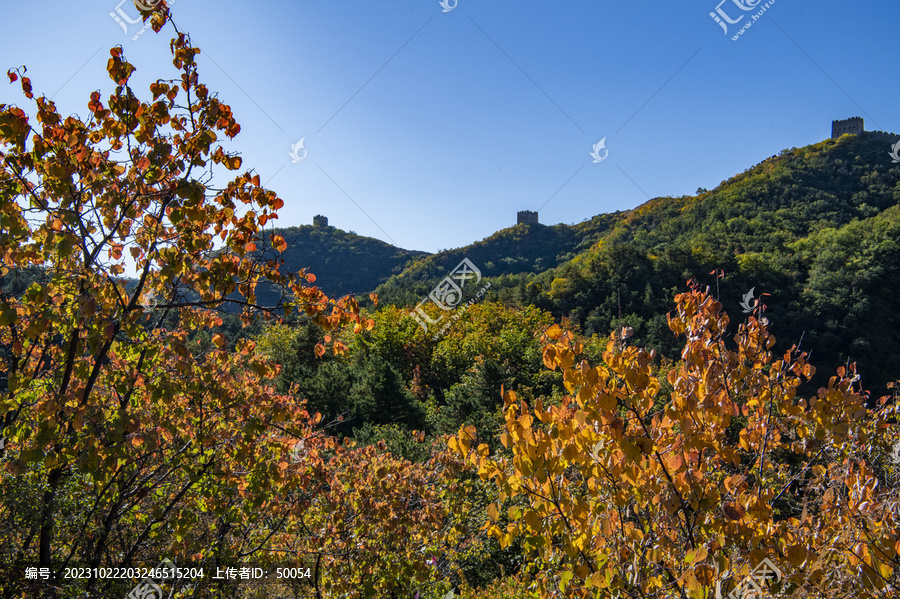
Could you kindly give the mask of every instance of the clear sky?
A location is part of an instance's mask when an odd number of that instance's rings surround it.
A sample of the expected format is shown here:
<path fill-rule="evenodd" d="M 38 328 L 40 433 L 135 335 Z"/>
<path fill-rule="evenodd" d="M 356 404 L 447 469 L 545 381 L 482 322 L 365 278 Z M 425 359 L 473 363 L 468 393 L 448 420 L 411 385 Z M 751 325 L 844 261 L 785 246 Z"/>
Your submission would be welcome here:
<path fill-rule="evenodd" d="M 171 2 L 175 21 L 201 49 L 201 77 L 234 111 L 243 131 L 231 146 L 286 201 L 279 226 L 311 224 L 313 215 L 325 214 L 332 225 L 406 248 L 430 251 L 467 245 L 515 223 L 517 210 L 539 210 L 542 224 L 576 223 L 600 213 L 632 208 L 652 197 L 691 194 L 699 187 L 710 188 L 784 149 L 816 143 L 830 136 L 831 119 L 864 116 L 867 130 L 899 131 L 900 1 L 880 0 L 866 2 L 774 0 L 703 0 L 685 2 L 580 0 L 562 2 L 462 0 L 434 0 L 278 0 L 253 2 L 178 0 Z M 131 0 L 35 1 L 25 3 L 0 0 L 4 17 L 0 54 L 3 70 L 25 64 L 37 92 L 51 96 L 64 114 L 84 114 L 91 90 L 112 91 L 105 69 L 109 48 L 120 43 L 138 71 L 133 79 L 144 91 L 149 81 L 174 75 L 167 49 L 171 28 L 155 35 L 123 20 L 137 16 Z M 0 81 L 0 103 L 14 103 L 31 112 L 18 87 Z M 303 137 L 305 160 L 292 163 L 290 147 Z M 719 9 L 718 16 L 741 21 L 724 29 L 709 15 Z M 604 137 L 606 142 L 595 163 L 590 151 Z M 735 41 L 740 27 L 765 10 Z M 128 33 L 109 15 L 117 12 Z"/>

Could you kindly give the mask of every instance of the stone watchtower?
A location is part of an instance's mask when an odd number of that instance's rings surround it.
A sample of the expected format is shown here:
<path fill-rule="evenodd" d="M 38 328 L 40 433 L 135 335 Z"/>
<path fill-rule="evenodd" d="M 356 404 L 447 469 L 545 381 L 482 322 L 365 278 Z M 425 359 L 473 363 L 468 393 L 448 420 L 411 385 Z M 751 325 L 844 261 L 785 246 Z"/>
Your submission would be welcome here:
<path fill-rule="evenodd" d="M 518 217 L 517 224 L 538 224 L 538 212 L 525 210 L 526 211 L 518 211 Z"/>
<path fill-rule="evenodd" d="M 832 138 L 835 139 L 840 137 L 844 134 L 853 134 L 858 135 L 864 132 L 864 119 L 861 117 L 854 117 L 844 120 L 834 120 L 832 123 Z"/>
<path fill-rule="evenodd" d="M 313 219 L 313 226 L 328 226 L 328 221 L 327 217 L 320 215 L 316 215 Z"/>

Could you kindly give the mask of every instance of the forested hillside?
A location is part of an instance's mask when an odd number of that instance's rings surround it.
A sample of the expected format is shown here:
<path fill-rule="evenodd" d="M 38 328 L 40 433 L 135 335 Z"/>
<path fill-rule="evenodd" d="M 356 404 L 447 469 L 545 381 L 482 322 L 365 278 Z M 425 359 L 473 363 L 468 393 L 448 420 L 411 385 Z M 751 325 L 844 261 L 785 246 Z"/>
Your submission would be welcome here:
<path fill-rule="evenodd" d="M 376 239 L 361 236 L 329 226 L 301 226 L 269 230 L 266 234 L 279 234 L 285 241 L 287 248 L 278 255 L 295 270 L 308 269 L 316 274 L 316 285 L 329 295 L 342 296 L 350 294 L 368 294 L 394 274 L 399 274 L 415 258 L 427 256 L 427 252 L 404 250 Z M 263 237 L 261 247 L 267 247 Z"/>
<path fill-rule="evenodd" d="M 471 260 L 483 275 L 494 281 L 504 281 L 510 276 L 539 273 L 563 264 L 586 250 L 608 233 L 614 223 L 621 217 L 621 213 L 599 215 L 576 225 L 561 224 L 550 226 L 539 224 L 528 225 L 524 224 L 502 230 L 483 240 L 464 247 L 418 258 L 412 262 L 400 273 L 393 276 L 377 290 L 383 302 L 397 305 L 416 304 L 429 292 L 435 283 L 443 277 L 464 258 Z"/>
<path fill-rule="evenodd" d="M 896 137 L 867 133 L 785 151 L 728 180 L 715 189 L 696 196 L 656 198 L 626 213 L 596 217 L 593 228 L 560 227 L 561 234 L 572 236 L 565 262 L 547 269 L 519 259 L 519 247 L 528 247 L 535 232 L 524 226 L 507 229 L 482 243 L 418 261 L 377 289 L 382 302 L 414 306 L 464 255 L 484 267 L 484 274 L 492 283 L 491 296 L 513 306 L 534 305 L 581 326 L 584 333 L 604 336 L 623 325 L 635 328 L 634 341 L 672 356 L 677 344 L 666 326 L 665 311 L 688 279 L 695 278 L 709 285 L 729 310 L 740 315 L 742 298 L 753 288 L 756 298 L 765 293 L 766 316 L 783 331 L 779 336 L 783 350 L 800 343 L 830 369 L 850 361 L 859 361 L 860 373 L 871 387 L 881 389 L 900 372 L 900 354 L 891 348 L 900 331 L 900 243 L 897 238 L 900 197 L 900 164 L 892 164 L 888 151 Z M 519 245 L 494 246 L 490 240 L 519 239 Z M 496 264 L 511 264 L 498 273 Z"/>

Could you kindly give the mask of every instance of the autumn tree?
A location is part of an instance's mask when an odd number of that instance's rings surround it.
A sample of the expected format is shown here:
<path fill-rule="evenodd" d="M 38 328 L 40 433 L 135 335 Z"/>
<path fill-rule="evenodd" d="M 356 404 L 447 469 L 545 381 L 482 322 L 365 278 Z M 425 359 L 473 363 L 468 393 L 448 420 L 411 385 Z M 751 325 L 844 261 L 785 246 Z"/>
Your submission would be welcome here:
<path fill-rule="evenodd" d="M 812 398 L 800 398 L 797 387 L 814 372 L 805 355 L 794 348 L 781 357 L 770 352 L 775 342 L 759 307 L 729 340 L 728 317 L 708 291 L 696 286 L 676 297 L 676 310 L 668 317 L 671 330 L 685 339 L 680 362 L 663 373 L 655 365 L 655 352 L 628 346 L 620 335 L 611 337 L 601 364 L 593 366 L 580 357 L 582 344 L 557 326 L 545 333 L 544 360 L 549 369 L 562 369 L 568 394 L 560 403 L 536 400 L 529 406 L 512 392 L 506 393 L 504 450 L 493 455 L 472 427 L 463 427 L 450 444 L 496 485 L 497 501 L 489 507 L 489 529 L 504 547 L 518 541 L 528 554 L 537 596 L 667 598 L 696 599 L 726 596 L 747 583 L 747 576 L 766 558 L 783 574 L 768 581 L 771 589 L 795 597 L 894 597 L 896 592 L 900 527 L 894 463 L 889 456 L 898 439 L 892 406 L 869 412 L 852 365 L 842 369 Z"/>
<path fill-rule="evenodd" d="M 16 105 L 0 105 L 0 252 L 3 278 L 32 277 L 24 290 L 5 284 L 0 299 L 0 426 L 7 451 L 0 495 L 2 552 L 5 563 L 4 596 L 36 596 L 21 588 L 23 564 L 32 562 L 58 570 L 65 565 L 155 565 L 161 557 L 202 560 L 252 556 L 282 523 L 272 515 L 288 515 L 295 506 L 274 503 L 285 494 L 303 504 L 321 471 L 314 418 L 287 394 L 278 394 L 268 383 L 278 372 L 244 341 L 229 353 L 222 335 L 212 336 L 213 346 L 197 352 L 188 341 L 192 331 L 215 328 L 225 308 L 239 312 L 244 325 L 256 316 L 311 320 L 326 329 L 341 325 L 366 326 L 353 299 L 331 300 L 314 287 L 312 274 L 286 272 L 277 260 L 263 260 L 255 250 L 261 240 L 283 250 L 285 241 L 276 235 L 263 238 L 263 228 L 284 204 L 252 171 L 241 172 L 241 158 L 224 150 L 219 139 L 234 137 L 241 130 L 230 108 L 199 81 L 197 48 L 177 29 L 170 45 L 176 77 L 154 82 L 143 99 L 129 82 L 135 70 L 119 47 L 111 49 L 107 70 L 116 87 L 106 99 L 92 92 L 85 116 L 63 116 L 49 98 L 36 95 L 23 67 L 8 71 L 33 106 L 33 117 Z M 262 281 L 290 291 L 290 300 L 261 306 L 255 290 Z M 285 454 L 300 439 L 308 439 L 308 459 L 289 468 Z M 165 2 L 145 15 L 157 32 L 171 23 Z M 103 593 L 94 579 L 71 591 L 44 590 L 74 594 Z M 213 185 L 224 169 L 234 178 L 218 188 Z"/>
<path fill-rule="evenodd" d="M 313 567 L 313 584 L 316 597 L 365 597 L 408 598 L 418 593 L 422 597 L 442 597 L 452 588 L 452 580 L 458 570 L 484 554 L 486 538 L 477 531 L 480 524 L 475 514 L 483 514 L 485 502 L 479 503 L 473 489 L 479 482 L 460 474 L 469 469 L 457 454 L 447 451 L 446 440 L 442 438 L 432 449 L 430 460 L 414 463 L 387 453 L 384 442 L 362 447 L 335 446 L 331 458 L 324 463 L 325 475 L 321 492 L 316 494 L 300 516 L 296 518 L 279 534 L 276 545 Z M 425 435 L 415 433 L 421 441 Z"/>

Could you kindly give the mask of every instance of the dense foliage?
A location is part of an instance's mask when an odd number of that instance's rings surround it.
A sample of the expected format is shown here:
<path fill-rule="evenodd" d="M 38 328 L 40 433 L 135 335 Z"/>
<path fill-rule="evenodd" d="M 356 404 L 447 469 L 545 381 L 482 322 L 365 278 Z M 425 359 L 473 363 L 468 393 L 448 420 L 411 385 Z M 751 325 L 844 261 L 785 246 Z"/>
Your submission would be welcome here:
<path fill-rule="evenodd" d="M 740 325 L 731 348 L 726 331 L 729 320 L 720 303 L 697 287 L 678 296 L 669 327 L 685 339 L 680 363 L 662 373 L 654 365 L 655 351 L 626 346 L 612 337 L 597 367 L 580 357 L 582 344 L 557 326 L 545 332 L 544 362 L 551 369 L 562 368 L 568 393 L 560 402 L 533 401 L 530 405 L 511 392 L 506 393 L 504 451 L 493 452 L 487 444 L 477 444 L 477 429 L 465 426 L 449 444 L 477 466 L 481 478 L 495 482 L 498 500 L 488 507 L 491 532 L 505 547 L 517 540 L 531 557 L 528 568 L 541 596 L 710 598 L 714 588 L 726 594 L 746 583 L 746 576 L 766 558 L 780 571 L 772 591 L 817 598 L 895 596 L 900 545 L 900 490 L 886 484 L 885 473 L 895 471 L 890 455 L 900 436 L 891 422 L 896 408 L 888 406 L 871 415 L 853 369 L 842 369 L 811 399 L 796 394 L 801 382 L 815 370 L 795 347 L 782 356 L 772 352 L 775 341 L 758 312 Z"/>

